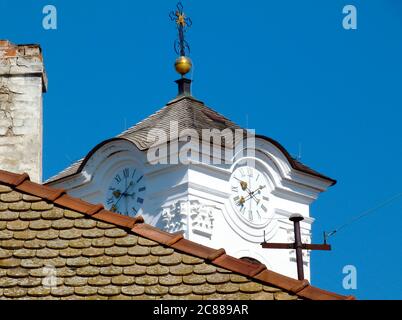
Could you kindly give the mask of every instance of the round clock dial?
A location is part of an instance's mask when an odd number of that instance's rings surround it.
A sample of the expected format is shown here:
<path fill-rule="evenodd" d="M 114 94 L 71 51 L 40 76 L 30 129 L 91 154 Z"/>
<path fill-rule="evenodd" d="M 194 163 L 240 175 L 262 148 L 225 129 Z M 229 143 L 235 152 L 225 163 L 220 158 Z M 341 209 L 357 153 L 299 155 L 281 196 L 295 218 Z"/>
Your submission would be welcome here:
<path fill-rule="evenodd" d="M 110 211 L 120 213 L 129 216 L 136 216 L 144 204 L 144 197 L 146 189 L 143 172 L 133 167 L 126 167 L 117 172 L 109 184 L 106 196 L 106 206 Z"/>
<path fill-rule="evenodd" d="M 267 179 L 263 173 L 252 167 L 244 166 L 235 170 L 230 180 L 231 190 L 231 194 L 230 199 L 238 215 L 243 219 L 255 225 L 265 224 L 267 222 L 269 203 L 269 185 Z"/>

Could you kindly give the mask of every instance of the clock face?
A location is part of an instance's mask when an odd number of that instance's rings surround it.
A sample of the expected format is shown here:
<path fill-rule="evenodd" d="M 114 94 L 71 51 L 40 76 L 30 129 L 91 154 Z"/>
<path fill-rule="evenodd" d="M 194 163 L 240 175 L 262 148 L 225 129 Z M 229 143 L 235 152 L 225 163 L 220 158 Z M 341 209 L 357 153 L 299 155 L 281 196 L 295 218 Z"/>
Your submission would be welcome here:
<path fill-rule="evenodd" d="M 248 166 L 243 166 L 238 168 L 234 171 L 230 180 L 231 192 L 230 198 L 233 206 L 240 217 L 250 223 L 256 225 L 266 224 L 268 218 L 269 198 L 269 186 L 267 178 L 263 173 L 252 167 Z"/>
<path fill-rule="evenodd" d="M 138 214 L 144 203 L 146 189 L 143 172 L 133 167 L 126 167 L 116 172 L 109 184 L 106 195 L 106 206 L 110 211 L 115 212 L 129 216 L 134 216 Z"/>

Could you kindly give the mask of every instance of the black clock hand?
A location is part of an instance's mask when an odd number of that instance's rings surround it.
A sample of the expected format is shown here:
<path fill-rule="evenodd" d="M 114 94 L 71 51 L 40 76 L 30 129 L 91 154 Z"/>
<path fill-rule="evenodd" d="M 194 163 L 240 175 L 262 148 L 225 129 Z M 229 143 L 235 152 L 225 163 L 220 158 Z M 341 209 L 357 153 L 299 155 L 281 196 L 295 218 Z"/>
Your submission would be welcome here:
<path fill-rule="evenodd" d="M 250 192 L 249 191 L 249 196 L 245 199 L 246 201 L 252 198 L 258 203 L 259 202 L 254 196 L 254 194 L 258 192 L 258 191 L 263 189 L 266 187 L 264 186 L 260 186 L 260 187 L 255 190 L 256 191 Z"/>
<path fill-rule="evenodd" d="M 117 205 L 125 194 L 126 194 L 130 187 L 132 187 L 133 183 L 131 181 L 129 185 L 126 189 L 121 195 L 115 204 L 116 208 L 117 206 Z"/>

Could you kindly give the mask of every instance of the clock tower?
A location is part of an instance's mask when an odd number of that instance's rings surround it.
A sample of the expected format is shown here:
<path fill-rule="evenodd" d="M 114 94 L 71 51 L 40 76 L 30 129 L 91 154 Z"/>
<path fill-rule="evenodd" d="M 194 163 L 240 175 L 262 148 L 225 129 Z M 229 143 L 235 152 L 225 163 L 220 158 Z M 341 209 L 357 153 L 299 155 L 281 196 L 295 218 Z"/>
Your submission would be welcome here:
<path fill-rule="evenodd" d="M 261 247 L 261 242 L 293 242 L 293 226 L 288 217 L 296 213 L 304 217 L 301 228 L 302 243 L 310 243 L 314 219 L 310 214 L 310 205 L 336 181 L 310 168 L 291 157 L 284 147 L 274 140 L 264 135 L 257 135 L 239 126 L 194 97 L 191 92 L 191 80 L 184 77 L 192 68 L 192 62 L 188 56 L 189 46 L 185 39 L 186 30 L 191 26 L 191 20 L 183 13 L 183 7 L 179 4 L 176 11 L 171 13 L 171 19 L 175 21 L 179 36 L 176 45 L 178 57 L 174 66 L 181 77 L 178 81 L 178 95 L 158 111 L 119 135 L 97 145 L 83 158 L 47 181 L 47 185 L 65 189 L 72 195 L 96 204 L 101 202 L 108 210 L 131 216 L 142 215 L 146 222 L 169 232 L 183 232 L 187 239 L 215 248 L 225 248 L 226 252 L 235 257 L 263 263 L 270 269 L 297 279 L 295 256 L 293 250 L 266 250 Z M 306 279 L 310 279 L 310 258 L 305 252 L 304 267 Z"/>

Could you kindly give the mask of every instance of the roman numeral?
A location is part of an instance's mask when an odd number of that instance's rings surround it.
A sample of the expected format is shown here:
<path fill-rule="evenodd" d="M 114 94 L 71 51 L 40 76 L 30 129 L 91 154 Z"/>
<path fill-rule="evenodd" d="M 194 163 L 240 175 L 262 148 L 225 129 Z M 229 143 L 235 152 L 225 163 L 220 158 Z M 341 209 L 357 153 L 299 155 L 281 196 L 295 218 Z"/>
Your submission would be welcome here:
<path fill-rule="evenodd" d="M 246 176 L 245 175 L 244 170 L 242 167 L 240 170 L 239 168 L 239 171 L 242 177 Z"/>
<path fill-rule="evenodd" d="M 115 191 L 117 189 L 113 187 L 109 187 L 110 192 L 111 191 Z"/>
<path fill-rule="evenodd" d="M 266 214 L 267 210 L 267 209 L 264 205 L 263 203 L 261 206 L 261 208 Z"/>
<path fill-rule="evenodd" d="M 137 209 L 134 207 L 132 207 L 132 209 L 136 215 L 138 213 Z"/>
<path fill-rule="evenodd" d="M 256 212 L 260 220 L 261 220 L 261 215 L 258 210 Z"/>
<path fill-rule="evenodd" d="M 140 176 L 139 179 L 135 182 L 138 183 L 142 180 L 144 176 L 142 174 L 141 178 Z"/>
<path fill-rule="evenodd" d="M 263 200 L 268 201 L 269 201 L 269 198 L 265 196 L 263 196 Z"/>
<path fill-rule="evenodd" d="M 231 190 L 232 188 L 232 192 L 236 192 L 237 194 L 238 190 L 238 187 L 232 186 Z"/>
<path fill-rule="evenodd" d="M 253 221 L 253 213 L 250 209 L 249 214 L 249 220 L 252 221 Z"/>
<path fill-rule="evenodd" d="M 253 170 L 252 169 L 248 167 L 247 169 L 247 173 L 249 177 L 253 177 Z"/>
<path fill-rule="evenodd" d="M 129 169 L 127 168 L 123 170 L 123 174 L 125 178 L 128 178 L 129 176 Z"/>
<path fill-rule="evenodd" d="M 134 169 L 134 170 L 131 177 L 134 178 L 136 171 L 136 169 Z"/>
<path fill-rule="evenodd" d="M 234 197 L 233 199 L 237 204 L 240 199 L 240 197 L 238 196 Z"/>
<path fill-rule="evenodd" d="M 109 198 L 107 201 L 107 204 L 110 205 L 114 203 L 114 199 L 113 198 Z"/>
<path fill-rule="evenodd" d="M 137 191 L 140 192 L 144 192 L 146 189 L 146 187 L 142 187 Z"/>
<path fill-rule="evenodd" d="M 118 174 L 117 174 L 114 179 L 115 179 L 116 182 L 119 183 L 123 180 L 122 179 L 120 175 Z"/>
<path fill-rule="evenodd" d="M 144 200 L 142 198 L 138 198 L 137 201 L 138 203 L 143 204 Z"/>

